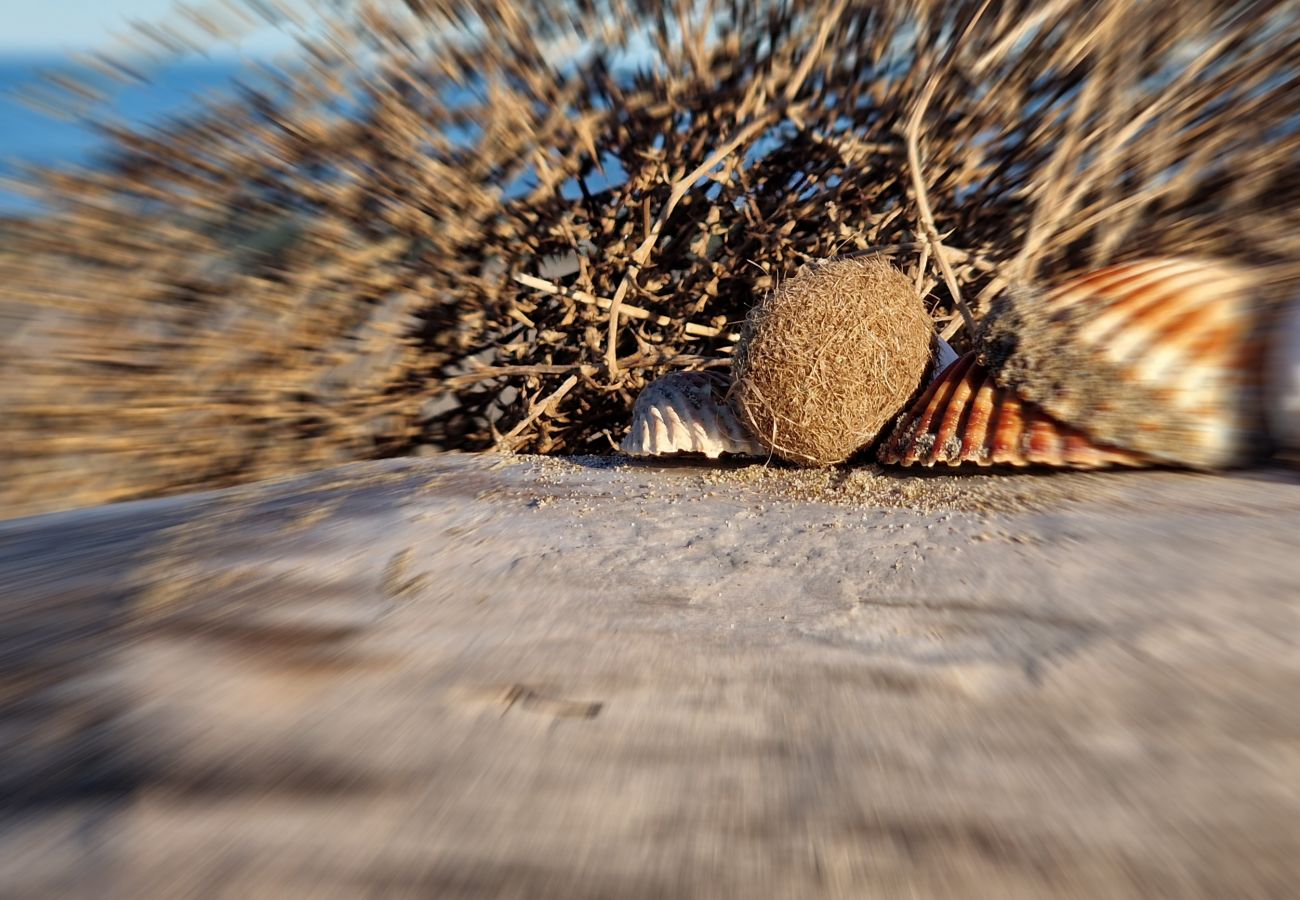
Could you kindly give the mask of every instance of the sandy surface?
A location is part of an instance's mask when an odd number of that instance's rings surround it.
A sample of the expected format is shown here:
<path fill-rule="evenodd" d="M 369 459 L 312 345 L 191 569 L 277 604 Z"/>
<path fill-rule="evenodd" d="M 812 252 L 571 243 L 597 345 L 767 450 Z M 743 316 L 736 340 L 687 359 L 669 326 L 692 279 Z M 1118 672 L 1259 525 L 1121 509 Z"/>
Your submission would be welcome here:
<path fill-rule="evenodd" d="M 949 477 L 449 456 L 359 465 L 241 489 L 0 523 L 0 687 L 0 788 L 12 798 L 0 823 L 0 895 L 7 897 L 668 897 L 1296 897 L 1300 872 L 1300 479 L 1279 469 L 1224 477 L 1176 473 Z"/>

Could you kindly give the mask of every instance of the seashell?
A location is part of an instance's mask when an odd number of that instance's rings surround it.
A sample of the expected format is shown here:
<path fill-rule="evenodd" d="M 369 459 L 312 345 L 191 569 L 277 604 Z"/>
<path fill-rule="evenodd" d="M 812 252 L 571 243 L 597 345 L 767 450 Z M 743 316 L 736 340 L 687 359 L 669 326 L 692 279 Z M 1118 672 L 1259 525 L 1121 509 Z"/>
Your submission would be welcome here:
<path fill-rule="evenodd" d="M 750 435 L 735 412 L 723 399 L 728 387 L 728 379 L 715 373 L 683 371 L 663 376 L 643 389 L 635 402 L 631 429 L 620 445 L 621 451 L 636 456 L 660 456 L 686 453 L 701 454 L 713 460 L 725 453 L 754 456 L 768 456 L 768 451 Z"/>
<path fill-rule="evenodd" d="M 1269 360 L 1267 409 L 1269 429 L 1278 449 L 1291 452 L 1300 451 L 1300 301 L 1292 301 L 1282 310 L 1273 330 L 1273 341 Z"/>
<path fill-rule="evenodd" d="M 1162 258 L 1115 265 L 1068 280 L 1050 291 L 1010 290 L 994 301 L 979 334 L 980 359 L 993 373 L 998 384 L 1099 445 L 1124 448 L 1159 461 L 1201 468 L 1218 468 L 1240 464 L 1253 456 L 1260 423 L 1254 275 L 1222 261 L 1187 258 Z"/>
<path fill-rule="evenodd" d="M 968 463 L 980 466 L 1007 465 L 1021 467 L 1033 465 L 1087 469 L 1150 464 L 1142 455 L 1092 442 L 1083 432 L 1052 419 L 1038 405 L 1020 400 L 1013 391 L 999 386 L 988 369 L 979 363 L 975 353 L 968 353 L 947 368 L 899 420 L 876 454 L 881 463 L 906 466 L 943 464 L 953 467 Z"/>

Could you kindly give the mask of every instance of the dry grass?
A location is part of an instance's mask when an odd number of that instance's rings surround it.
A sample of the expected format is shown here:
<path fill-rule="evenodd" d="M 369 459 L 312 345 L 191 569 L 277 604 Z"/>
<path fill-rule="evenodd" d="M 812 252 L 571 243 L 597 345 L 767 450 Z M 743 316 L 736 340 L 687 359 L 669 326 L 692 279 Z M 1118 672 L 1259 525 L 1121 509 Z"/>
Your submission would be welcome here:
<path fill-rule="evenodd" d="M 308 466 L 438 447 L 569 453 L 607 450 L 621 435 L 638 389 L 665 370 L 729 366 L 736 327 L 755 300 L 808 261 L 873 250 L 903 270 L 943 331 L 966 341 L 959 296 L 975 321 L 1005 285 L 1148 253 L 1207 253 L 1266 268 L 1274 298 L 1300 285 L 1300 32 L 1295 4 L 1112 0 L 998 3 L 722 0 L 576 3 L 568 0 L 375 0 L 304 18 L 301 58 L 250 78 L 247 89 L 153 132 L 107 125 L 115 143 L 99 170 L 34 174 L 27 181 L 53 211 L 10 232 L 1 258 L 0 500 L 9 514 L 242 481 Z M 134 35 L 162 60 L 195 45 L 211 49 L 254 19 L 235 7 L 215 6 Z M 46 100 L 97 117 L 123 68 L 112 57 L 46 88 Z M 648 62 L 635 72 L 624 64 L 634 46 L 649 47 Z"/>

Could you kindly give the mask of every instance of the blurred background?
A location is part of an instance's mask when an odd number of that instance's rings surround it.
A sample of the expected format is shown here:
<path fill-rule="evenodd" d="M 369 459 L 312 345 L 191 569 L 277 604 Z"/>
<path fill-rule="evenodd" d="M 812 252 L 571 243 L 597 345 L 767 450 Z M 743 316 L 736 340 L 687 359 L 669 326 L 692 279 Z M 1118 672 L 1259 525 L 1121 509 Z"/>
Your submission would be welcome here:
<path fill-rule="evenodd" d="M 1114 263 L 1178 255 L 1209 256 L 1246 267 L 1258 283 L 1249 313 L 1271 323 L 1297 284 L 1295 13 L 1289 4 L 1010 4 L 543 2 L 218 2 L 169 8 L 32 7 L 8 34 L 8 78 L 27 107 L 5 102 L 9 221 L 0 251 L 6 293 L 0 497 L 13 515 L 232 484 L 339 462 L 461 450 L 612 454 L 642 387 L 669 371 L 730 369 L 742 321 L 756 298 L 809 262 L 844 254 L 879 254 L 913 280 L 940 332 L 960 352 L 973 348 L 975 325 L 1010 284 L 1045 284 Z"/>
<path fill-rule="evenodd" d="M 7 1 L 0 50 L 0 882 L 11 897 L 1294 897 L 1300 857 L 1300 483 L 1300 4 L 1205 0 L 528 0 Z M 916 469 L 884 467 L 864 451 L 845 467 L 634 462 L 616 454 L 643 388 L 683 370 L 730 377 L 750 308 L 812 263 L 844 255 L 880 256 L 897 268 L 955 354 L 989 351 L 1008 381 L 967 383 L 1035 420 L 1073 452 L 1108 446 L 1130 471 L 932 469 L 939 440 Z M 1058 380 L 1011 384 L 1030 353 Z"/>

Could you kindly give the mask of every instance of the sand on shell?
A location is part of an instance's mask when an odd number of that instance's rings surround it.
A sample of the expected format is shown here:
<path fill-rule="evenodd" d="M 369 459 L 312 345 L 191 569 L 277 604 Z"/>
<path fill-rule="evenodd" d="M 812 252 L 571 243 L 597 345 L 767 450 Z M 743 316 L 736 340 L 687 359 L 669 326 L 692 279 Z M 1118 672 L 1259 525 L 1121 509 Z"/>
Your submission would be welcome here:
<path fill-rule="evenodd" d="M 1300 482 L 1281 469 L 1219 477 L 1169 472 L 958 477 L 884 472 L 451 455 L 356 465 L 237 489 L 0 522 L 4 678 L 0 787 L 10 798 L 0 823 L 0 894 L 50 897 L 1021 897 L 1284 897 L 1300 876 Z"/>

